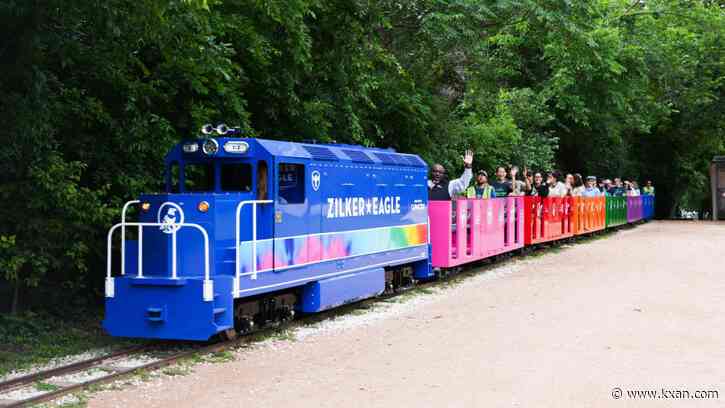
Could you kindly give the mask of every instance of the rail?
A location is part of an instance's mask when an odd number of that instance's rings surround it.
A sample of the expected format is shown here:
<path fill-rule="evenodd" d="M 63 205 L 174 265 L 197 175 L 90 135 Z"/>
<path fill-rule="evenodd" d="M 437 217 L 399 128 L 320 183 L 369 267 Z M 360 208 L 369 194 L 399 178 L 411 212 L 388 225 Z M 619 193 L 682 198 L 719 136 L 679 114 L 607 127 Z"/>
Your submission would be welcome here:
<path fill-rule="evenodd" d="M 124 218 L 121 223 L 116 224 L 110 228 L 107 237 L 107 272 L 105 288 L 105 296 L 109 298 L 113 298 L 115 294 L 115 286 L 114 279 L 112 275 L 112 240 L 113 234 L 119 227 L 123 227 L 123 231 L 127 226 L 138 227 L 138 265 L 137 278 L 143 278 L 143 227 L 165 227 L 169 224 L 158 222 L 154 223 L 150 222 L 135 222 L 127 223 Z M 203 297 L 204 301 L 213 301 L 213 283 L 210 279 L 209 262 L 209 239 L 206 230 L 198 224 L 190 223 L 175 223 L 171 232 L 172 240 L 172 279 L 177 279 L 177 262 L 176 233 L 182 228 L 189 227 L 200 231 L 204 240 L 204 270 Z M 124 251 L 121 255 L 123 260 L 126 255 Z M 125 240 L 122 244 L 123 251 L 125 249 Z"/>
<path fill-rule="evenodd" d="M 257 279 L 257 261 L 256 257 L 257 235 L 257 204 L 269 204 L 274 202 L 271 200 L 246 200 L 238 203 L 236 208 L 235 223 L 235 276 L 233 284 L 233 294 L 235 298 L 239 296 L 241 272 L 241 260 L 240 249 L 241 245 L 240 238 L 240 218 L 241 210 L 245 205 L 252 204 L 252 259 L 251 264 L 252 269 L 250 279 Z"/>

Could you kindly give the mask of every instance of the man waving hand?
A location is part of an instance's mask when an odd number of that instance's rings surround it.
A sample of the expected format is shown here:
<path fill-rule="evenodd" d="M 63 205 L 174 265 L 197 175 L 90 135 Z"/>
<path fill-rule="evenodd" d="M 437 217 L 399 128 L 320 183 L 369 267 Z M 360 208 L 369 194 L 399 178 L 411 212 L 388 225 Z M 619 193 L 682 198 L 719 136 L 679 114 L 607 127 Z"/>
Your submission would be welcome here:
<path fill-rule="evenodd" d="M 463 159 L 465 169 L 460 178 L 452 180 L 447 180 L 445 168 L 442 165 L 437 163 L 432 166 L 431 171 L 431 177 L 428 181 L 429 200 L 449 200 L 465 191 L 469 184 L 472 178 L 472 174 L 473 152 L 470 150 L 466 150 Z"/>

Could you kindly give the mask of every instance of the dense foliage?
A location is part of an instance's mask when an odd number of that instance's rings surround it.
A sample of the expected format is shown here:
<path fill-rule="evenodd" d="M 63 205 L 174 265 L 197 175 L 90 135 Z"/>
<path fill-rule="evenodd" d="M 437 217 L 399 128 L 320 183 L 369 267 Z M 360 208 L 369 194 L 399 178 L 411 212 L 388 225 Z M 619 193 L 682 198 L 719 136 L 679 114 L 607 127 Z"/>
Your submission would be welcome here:
<path fill-rule="evenodd" d="M 269 138 L 330 140 L 398 148 L 459 171 L 461 151 L 468 146 L 476 151 L 476 165 L 487 169 L 504 162 L 544 169 L 556 167 L 598 175 L 653 179 L 658 189 L 659 215 L 666 215 L 676 206 L 699 207 L 709 194 L 705 169 L 712 155 L 725 153 L 725 12 L 722 2 L 699 0 L 378 0 L 8 0 L 0 3 L 0 29 L 6 41 L 0 49 L 0 175 L 0 278 L 15 286 L 46 295 L 76 291 L 97 294 L 104 256 L 104 231 L 119 214 L 121 202 L 143 191 L 157 190 L 163 153 L 178 140 L 194 136 L 201 123 L 222 122 L 243 127 L 245 134 Z"/>

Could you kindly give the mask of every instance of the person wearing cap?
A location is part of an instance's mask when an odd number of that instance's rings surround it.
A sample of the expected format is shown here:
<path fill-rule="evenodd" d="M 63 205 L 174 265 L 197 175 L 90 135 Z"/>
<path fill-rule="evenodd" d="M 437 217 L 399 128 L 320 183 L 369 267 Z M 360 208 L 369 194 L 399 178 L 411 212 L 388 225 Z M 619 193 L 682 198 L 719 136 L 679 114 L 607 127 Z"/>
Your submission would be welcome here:
<path fill-rule="evenodd" d="M 595 176 L 588 176 L 586 180 L 586 185 L 582 194 L 585 197 L 597 197 L 602 194 L 597 187 L 596 182 L 597 181 Z"/>
<path fill-rule="evenodd" d="M 472 172 L 473 152 L 470 150 L 466 150 L 463 160 L 465 169 L 461 177 L 450 181 L 446 177 L 446 172 L 444 167 L 440 164 L 434 164 L 431 169 L 431 177 L 428 181 L 429 200 L 449 200 L 453 197 L 455 197 L 464 192 L 466 188 L 469 184 L 472 177 Z"/>
<path fill-rule="evenodd" d="M 488 184 L 487 172 L 483 170 L 479 170 L 476 177 L 476 182 L 473 186 L 468 187 L 465 193 L 466 197 L 470 199 L 476 198 L 477 199 L 483 199 L 494 198 L 496 197 L 496 193 L 492 186 Z"/>

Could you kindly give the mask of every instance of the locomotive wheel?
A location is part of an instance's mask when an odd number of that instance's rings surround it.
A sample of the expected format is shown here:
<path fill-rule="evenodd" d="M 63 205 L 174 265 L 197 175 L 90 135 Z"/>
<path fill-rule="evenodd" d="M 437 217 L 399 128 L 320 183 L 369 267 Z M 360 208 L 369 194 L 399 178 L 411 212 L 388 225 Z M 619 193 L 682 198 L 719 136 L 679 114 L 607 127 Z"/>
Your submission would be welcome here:
<path fill-rule="evenodd" d="M 238 335 L 237 331 L 233 328 L 232 328 L 224 330 L 220 334 L 221 338 L 226 341 L 230 341 L 236 339 Z"/>
<path fill-rule="evenodd" d="M 239 333 L 244 334 L 248 333 L 252 331 L 254 327 L 254 323 L 252 319 L 251 318 L 243 317 L 238 320 L 235 324 L 235 326 Z"/>

